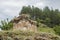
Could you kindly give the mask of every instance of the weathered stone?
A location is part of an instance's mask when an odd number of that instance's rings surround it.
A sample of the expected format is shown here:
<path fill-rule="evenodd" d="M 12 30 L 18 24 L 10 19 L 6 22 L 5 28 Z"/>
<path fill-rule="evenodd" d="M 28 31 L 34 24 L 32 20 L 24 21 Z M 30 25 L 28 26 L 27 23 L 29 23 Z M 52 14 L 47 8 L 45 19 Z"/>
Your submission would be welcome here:
<path fill-rule="evenodd" d="M 26 31 L 24 30 L 28 31 L 26 30 L 33 31 L 37 31 L 37 27 L 36 24 L 37 22 L 30 19 L 29 18 L 30 16 L 26 14 L 23 14 L 19 16 L 14 18 L 11 22 L 13 22 L 13 29 L 22 30 Z"/>

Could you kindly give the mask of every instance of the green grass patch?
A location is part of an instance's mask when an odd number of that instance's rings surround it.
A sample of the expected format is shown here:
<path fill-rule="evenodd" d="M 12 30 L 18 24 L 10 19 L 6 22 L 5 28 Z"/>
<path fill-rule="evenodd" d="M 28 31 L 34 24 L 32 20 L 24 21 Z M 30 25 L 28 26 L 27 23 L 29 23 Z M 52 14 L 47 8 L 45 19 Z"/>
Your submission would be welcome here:
<path fill-rule="evenodd" d="M 38 31 L 41 32 L 43 32 L 55 34 L 55 30 L 54 32 L 53 28 L 45 27 L 38 27 Z"/>

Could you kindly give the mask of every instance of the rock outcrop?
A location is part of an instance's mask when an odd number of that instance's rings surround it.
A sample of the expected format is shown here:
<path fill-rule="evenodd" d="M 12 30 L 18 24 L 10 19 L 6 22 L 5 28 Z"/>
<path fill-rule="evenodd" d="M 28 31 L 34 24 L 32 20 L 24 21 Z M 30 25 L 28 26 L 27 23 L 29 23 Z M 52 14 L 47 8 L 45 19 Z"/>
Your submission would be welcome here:
<path fill-rule="evenodd" d="M 37 31 L 37 27 L 36 24 L 37 22 L 30 19 L 30 15 L 26 14 L 22 14 L 19 16 L 14 18 L 11 22 L 13 22 L 13 29 L 22 30 L 26 31 L 25 30 L 33 31 Z"/>

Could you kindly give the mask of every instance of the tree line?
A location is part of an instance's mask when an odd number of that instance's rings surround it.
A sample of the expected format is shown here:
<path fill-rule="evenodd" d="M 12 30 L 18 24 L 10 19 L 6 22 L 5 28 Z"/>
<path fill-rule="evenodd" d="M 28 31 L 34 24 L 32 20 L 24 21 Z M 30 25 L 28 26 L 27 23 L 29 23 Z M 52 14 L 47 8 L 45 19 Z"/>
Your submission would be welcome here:
<path fill-rule="evenodd" d="M 57 9 L 54 10 L 52 7 L 51 9 L 47 6 L 42 9 L 41 9 L 37 7 L 31 6 L 33 7 L 29 6 L 23 6 L 23 7 L 20 13 L 19 12 L 19 16 L 21 14 L 27 14 L 31 15 L 31 19 L 35 20 L 39 23 L 42 23 L 48 26 L 49 27 L 53 27 L 57 25 L 60 25 L 60 11 Z"/>

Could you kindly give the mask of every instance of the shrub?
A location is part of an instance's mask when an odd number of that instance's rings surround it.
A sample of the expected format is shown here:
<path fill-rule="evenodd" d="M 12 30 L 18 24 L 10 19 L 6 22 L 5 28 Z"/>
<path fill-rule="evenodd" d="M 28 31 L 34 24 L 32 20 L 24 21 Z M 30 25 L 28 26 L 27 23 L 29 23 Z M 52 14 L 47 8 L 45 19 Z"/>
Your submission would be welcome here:
<path fill-rule="evenodd" d="M 54 26 L 54 32 L 55 30 L 56 34 L 60 35 L 60 26 L 56 26 L 55 28 Z"/>
<path fill-rule="evenodd" d="M 13 27 L 13 23 L 9 22 L 8 19 L 7 20 L 1 21 L 0 29 L 1 28 L 3 30 L 8 30 L 12 28 Z"/>

